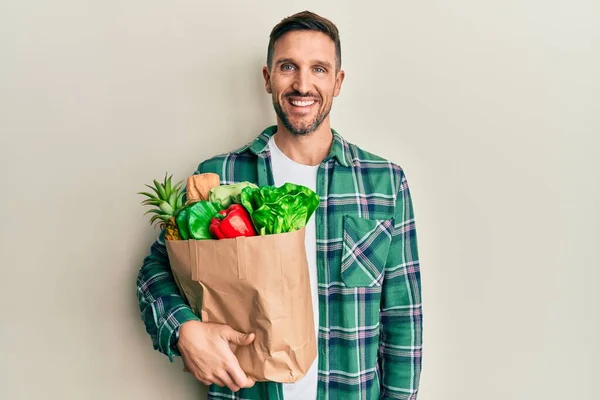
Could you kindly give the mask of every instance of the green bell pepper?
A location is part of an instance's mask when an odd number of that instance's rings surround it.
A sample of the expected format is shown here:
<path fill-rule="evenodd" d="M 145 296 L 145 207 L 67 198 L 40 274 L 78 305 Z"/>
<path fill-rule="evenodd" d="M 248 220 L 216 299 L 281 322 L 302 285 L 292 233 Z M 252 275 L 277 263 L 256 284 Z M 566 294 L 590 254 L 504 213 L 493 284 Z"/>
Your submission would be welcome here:
<path fill-rule="evenodd" d="M 207 201 L 198 201 L 191 204 L 184 206 L 179 212 L 176 217 L 176 221 L 182 238 L 184 240 L 194 239 L 195 240 L 212 239 L 209 229 L 209 227 L 211 220 L 219 211 L 223 210 L 223 206 L 219 203 Z"/>

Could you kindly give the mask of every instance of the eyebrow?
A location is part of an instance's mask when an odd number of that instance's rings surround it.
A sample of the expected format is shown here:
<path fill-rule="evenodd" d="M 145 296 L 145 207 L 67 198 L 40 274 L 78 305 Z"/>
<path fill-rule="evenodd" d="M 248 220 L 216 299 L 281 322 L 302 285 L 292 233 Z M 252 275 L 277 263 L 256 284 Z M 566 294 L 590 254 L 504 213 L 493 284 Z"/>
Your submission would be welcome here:
<path fill-rule="evenodd" d="M 332 68 L 332 64 L 330 62 L 322 60 L 312 60 L 312 64 L 316 64 L 321 65 L 327 68 L 327 69 L 331 69 Z M 279 65 L 285 63 L 289 63 L 296 64 L 296 62 L 291 58 L 281 58 L 276 61 L 275 65 Z"/>

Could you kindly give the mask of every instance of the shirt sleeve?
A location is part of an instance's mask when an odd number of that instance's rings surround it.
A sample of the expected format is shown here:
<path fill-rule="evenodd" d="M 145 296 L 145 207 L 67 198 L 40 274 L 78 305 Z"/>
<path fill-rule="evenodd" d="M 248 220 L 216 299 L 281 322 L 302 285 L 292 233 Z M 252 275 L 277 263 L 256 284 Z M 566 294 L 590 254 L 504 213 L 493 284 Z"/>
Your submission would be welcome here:
<path fill-rule="evenodd" d="M 168 356 L 169 360 L 173 362 L 173 356 L 180 356 L 176 346 L 179 328 L 184 323 L 191 320 L 199 320 L 180 293 L 171 271 L 164 239 L 165 232 L 161 231 L 160 235 L 152 245 L 149 253 L 144 259 L 137 278 L 137 297 L 142 320 L 153 344 L 154 349 Z"/>
<path fill-rule="evenodd" d="M 382 334 L 379 351 L 379 358 L 381 374 L 381 399 L 395 399 L 416 400 L 419 386 L 422 352 L 422 314 L 420 270 L 415 223 L 412 201 L 407 181 L 403 171 L 397 168 L 397 190 L 396 207 L 391 245 L 386 264 L 382 290 L 381 319 Z"/>

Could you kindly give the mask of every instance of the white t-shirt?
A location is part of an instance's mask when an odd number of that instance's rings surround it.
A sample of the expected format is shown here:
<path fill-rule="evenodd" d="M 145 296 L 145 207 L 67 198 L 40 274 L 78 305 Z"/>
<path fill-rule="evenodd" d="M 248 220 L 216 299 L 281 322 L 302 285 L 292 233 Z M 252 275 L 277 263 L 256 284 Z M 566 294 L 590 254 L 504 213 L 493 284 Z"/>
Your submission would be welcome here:
<path fill-rule="evenodd" d="M 287 182 L 305 186 L 316 192 L 317 172 L 319 166 L 310 166 L 297 163 L 286 156 L 276 145 L 273 137 L 271 137 L 268 145 L 271 153 L 271 158 L 274 182 L 276 186 L 280 186 Z M 306 251 L 310 277 L 315 323 L 315 333 L 318 341 L 318 328 L 319 324 L 318 313 L 318 293 L 316 239 L 316 232 L 314 212 L 306 226 Z M 283 384 L 284 400 L 309 400 L 316 399 L 317 395 L 318 367 L 318 355 L 306 375 L 296 382 L 291 384 Z"/>

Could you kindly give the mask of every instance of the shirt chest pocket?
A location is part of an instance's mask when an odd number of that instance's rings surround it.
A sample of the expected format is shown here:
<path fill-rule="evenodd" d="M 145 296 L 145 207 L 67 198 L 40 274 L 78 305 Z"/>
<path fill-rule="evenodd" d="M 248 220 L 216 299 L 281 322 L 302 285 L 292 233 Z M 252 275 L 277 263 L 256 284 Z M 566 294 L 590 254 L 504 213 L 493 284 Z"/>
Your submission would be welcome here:
<path fill-rule="evenodd" d="M 341 278 L 346 287 L 366 287 L 381 286 L 386 261 L 391 243 L 393 220 L 367 219 L 349 215 L 344 215 L 343 221 L 342 252 L 341 257 Z"/>

